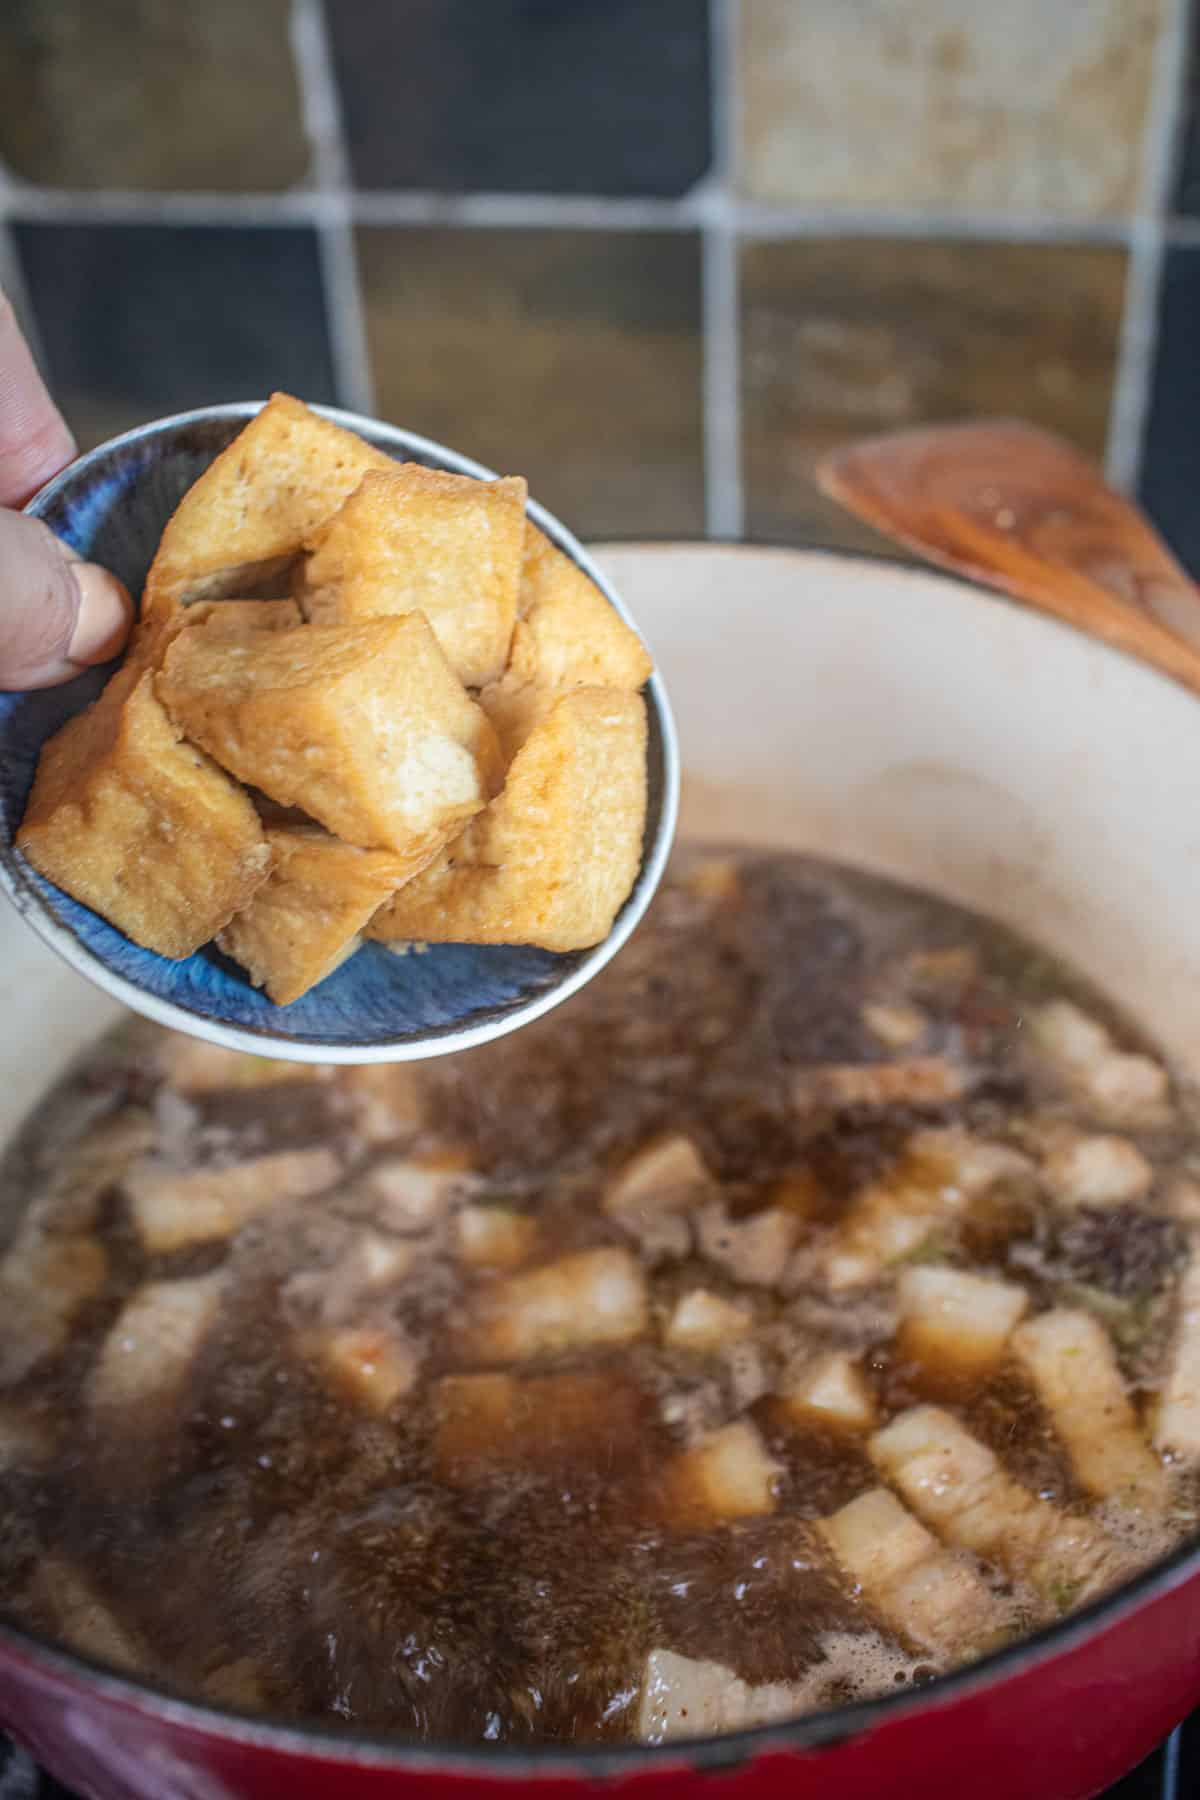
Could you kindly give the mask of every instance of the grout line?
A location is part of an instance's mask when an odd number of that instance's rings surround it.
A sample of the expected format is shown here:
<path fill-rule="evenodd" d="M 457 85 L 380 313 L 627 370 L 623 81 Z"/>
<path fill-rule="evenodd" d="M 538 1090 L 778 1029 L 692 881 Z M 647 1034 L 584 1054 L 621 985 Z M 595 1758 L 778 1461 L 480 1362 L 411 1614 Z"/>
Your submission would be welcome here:
<path fill-rule="evenodd" d="M 327 317 L 339 400 L 344 407 L 370 415 L 374 410 L 374 391 L 356 259 L 340 98 L 333 70 L 322 0 L 293 0 L 291 20 L 292 45 L 299 78 L 305 126 L 312 146 L 315 206 L 312 215 L 317 228 Z"/>
<path fill-rule="evenodd" d="M 1189 29 L 1187 0 L 1172 0 L 1156 46 L 1142 150 L 1142 183 L 1131 235 L 1122 324 L 1110 412 L 1105 472 L 1116 487 L 1132 491 L 1137 486 L 1148 423 L 1157 344 L 1158 306 L 1167 239 L 1167 217 L 1185 96 Z"/>
<path fill-rule="evenodd" d="M 709 179 L 678 199 L 496 193 L 454 194 L 432 191 L 347 191 L 338 180 L 275 194 L 161 193 L 135 190 L 59 190 L 15 184 L 0 202 L 10 216 L 41 221 L 275 226 L 299 222 L 322 226 L 337 216 L 370 225 L 439 225 L 465 228 L 602 229 L 637 231 L 688 231 L 703 227 L 720 210 L 744 237 L 789 239 L 809 236 L 956 239 L 993 241 L 1128 244 L 1138 220 L 1063 218 L 1023 215 L 982 217 L 950 212 L 802 209 L 734 201 Z M 1176 221 L 1170 230 L 1200 235 L 1200 221 Z M 712 0 L 716 14 L 729 15 L 737 0 Z M 321 0 L 293 0 L 299 12 L 310 15 Z"/>
<path fill-rule="evenodd" d="M 742 234 L 749 238 L 859 237 L 1033 243 L 1056 242 L 1075 244 L 1124 244 L 1130 236 L 1130 220 L 1122 218 L 1103 219 L 1016 214 L 975 215 L 951 211 L 814 208 L 794 209 L 743 201 L 737 212 Z"/>
<path fill-rule="evenodd" d="M 737 116 L 737 0 L 710 0 L 713 175 L 691 198 L 702 222 L 702 324 L 703 414 L 706 521 L 708 536 L 736 540 L 743 535 L 744 519 L 741 444 L 740 367 L 740 322 L 738 282 L 738 234 L 735 208 L 730 196 L 736 149 Z"/>

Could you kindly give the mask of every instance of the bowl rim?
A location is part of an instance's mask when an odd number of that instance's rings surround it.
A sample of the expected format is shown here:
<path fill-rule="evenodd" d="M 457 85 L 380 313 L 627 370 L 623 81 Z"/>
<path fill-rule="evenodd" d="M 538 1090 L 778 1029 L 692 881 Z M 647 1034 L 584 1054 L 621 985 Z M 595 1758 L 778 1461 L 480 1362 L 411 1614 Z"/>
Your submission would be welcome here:
<path fill-rule="evenodd" d="M 726 1734 L 679 1738 L 663 1744 L 525 1745 L 410 1741 L 379 1731 L 345 1730 L 323 1724 L 248 1713 L 186 1698 L 150 1680 L 123 1675 L 83 1654 L 0 1619 L 0 1667 L 9 1653 L 49 1675 L 95 1692 L 148 1719 L 257 1750 L 319 1762 L 415 1774 L 468 1775 L 512 1783 L 557 1777 L 599 1781 L 681 1764 L 714 1772 L 735 1769 L 764 1755 L 829 1751 L 897 1721 L 946 1708 L 1057 1658 L 1200 1577 L 1200 1538 L 1183 1544 L 1073 1613 L 920 1687 L 908 1685 L 872 1698 Z M 806 560 L 831 557 L 956 587 L 973 601 L 1004 608 L 1022 621 L 1018 628 L 1067 634 L 1122 662 L 1138 660 L 1069 623 L 1023 608 L 1009 596 L 972 579 L 888 553 L 819 545 L 791 545 L 758 537 L 740 540 L 644 536 L 600 539 L 601 549 L 769 553 Z M 1161 670 L 1140 663 L 1154 678 L 1179 687 Z"/>
<path fill-rule="evenodd" d="M 15 845 L 7 844 L 0 856 L 0 885 L 25 923 L 69 966 L 124 1006 L 164 1026 L 232 1050 L 289 1061 L 353 1065 L 425 1060 L 478 1047 L 537 1020 L 574 995 L 607 965 L 637 928 L 661 881 L 675 840 L 680 802 L 680 761 L 676 725 L 665 685 L 656 665 L 643 689 L 653 738 L 656 729 L 661 755 L 661 794 L 656 831 L 644 851 L 635 882 L 603 942 L 579 953 L 574 966 L 537 993 L 476 1024 L 444 1027 L 434 1036 L 364 1045 L 326 1043 L 319 1040 L 271 1035 L 199 1016 L 182 1006 L 149 993 L 91 953 L 17 873 Z M 102 460 L 125 447 L 154 441 L 205 421 L 250 420 L 267 402 L 259 400 L 218 403 L 150 420 L 91 448 L 44 484 L 22 510 L 37 518 Z M 495 472 L 480 462 L 416 432 L 334 406 L 312 402 L 310 410 L 377 445 L 427 458 L 435 464 L 480 480 L 497 480 Z M 531 497 L 526 514 L 591 579 L 627 626 L 638 632 L 637 624 L 609 577 L 565 524 Z"/>

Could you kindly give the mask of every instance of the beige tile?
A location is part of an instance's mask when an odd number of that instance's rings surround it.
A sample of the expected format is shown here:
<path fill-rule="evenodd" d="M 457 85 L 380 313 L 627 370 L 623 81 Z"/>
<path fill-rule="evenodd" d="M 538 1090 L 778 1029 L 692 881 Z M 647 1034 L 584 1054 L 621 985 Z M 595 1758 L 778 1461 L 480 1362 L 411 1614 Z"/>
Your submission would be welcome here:
<path fill-rule="evenodd" d="M 1135 204 L 1155 36 L 1166 12 L 1164 0 L 820 0 L 742 0 L 740 184 L 745 194 L 759 201 L 847 210 L 882 208 L 1087 218 L 1122 215 Z"/>
<path fill-rule="evenodd" d="M 439 440 L 507 473 L 525 474 L 532 493 L 584 536 L 695 534 L 703 529 L 703 497 L 699 247 L 692 234 L 364 228 L 357 236 L 379 416 Z"/>
<path fill-rule="evenodd" d="M 878 548 L 881 541 L 817 495 L 811 473 L 820 454 L 853 438 L 922 422 L 991 415 L 1020 416 L 1058 430 L 1098 458 L 1103 454 L 1122 308 L 1125 256 L 1120 250 L 1093 246 L 860 239 L 755 242 L 743 248 L 741 274 L 743 321 L 743 445 L 747 533 L 760 538 Z"/>

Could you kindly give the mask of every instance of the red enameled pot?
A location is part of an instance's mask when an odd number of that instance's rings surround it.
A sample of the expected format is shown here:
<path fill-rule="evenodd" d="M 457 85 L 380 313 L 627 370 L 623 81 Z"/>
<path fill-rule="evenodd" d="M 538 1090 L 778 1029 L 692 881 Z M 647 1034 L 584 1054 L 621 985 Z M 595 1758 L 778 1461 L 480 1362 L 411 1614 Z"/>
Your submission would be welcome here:
<path fill-rule="evenodd" d="M 993 916 L 1068 958 L 1146 1026 L 1185 1072 L 1200 1072 L 1200 702 L 1160 674 L 1078 633 L 947 577 L 883 561 L 770 549 L 665 544 L 601 548 L 600 556 L 650 638 L 678 715 L 684 770 L 683 834 L 812 850 L 923 886 Z M 251 1720 L 179 1701 L 11 1630 L 0 1630 L 0 1720 L 52 1773 L 94 1800 L 349 1800 L 401 1795 L 482 1797 L 526 1787 L 549 1800 L 585 1795 L 837 1796 L 839 1800 L 1013 1800 L 1085 1800 L 1131 1768 L 1200 1700 L 1200 1549 L 1189 1548 L 1088 1610 L 949 1679 L 838 1712 L 696 1745 L 597 1751 L 422 1747 Z M 7 914 L 0 918 L 0 995 L 10 1024 L 0 1129 L 5 1134 L 113 1009 Z"/>

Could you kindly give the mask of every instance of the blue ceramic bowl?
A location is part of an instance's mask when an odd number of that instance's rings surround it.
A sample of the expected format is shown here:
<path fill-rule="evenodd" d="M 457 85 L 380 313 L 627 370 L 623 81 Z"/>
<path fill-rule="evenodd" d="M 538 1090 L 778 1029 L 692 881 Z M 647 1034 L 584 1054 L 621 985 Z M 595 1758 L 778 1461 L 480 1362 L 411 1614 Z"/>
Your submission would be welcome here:
<path fill-rule="evenodd" d="M 178 963 L 141 948 L 34 871 L 13 846 L 43 741 L 98 694 L 113 665 L 53 690 L 0 696 L 0 879 L 25 920 L 72 966 L 124 1003 L 162 1023 L 235 1049 L 302 1060 L 353 1062 L 407 1060 L 472 1047 L 528 1022 L 579 990 L 615 953 L 639 922 L 661 878 L 674 833 L 678 798 L 678 764 L 673 721 L 659 677 L 649 682 L 649 804 L 642 862 L 637 882 L 606 941 L 591 950 L 559 955 L 535 949 L 448 944 L 403 956 L 371 942 L 329 978 L 287 1008 L 276 1007 L 215 949 L 209 947 Z M 50 482 L 27 507 L 79 553 L 113 570 L 138 595 L 162 531 L 179 499 L 261 404 L 243 403 L 208 408 L 145 425 L 90 451 Z M 316 409 L 398 458 L 489 480 L 493 471 L 419 436 L 335 409 Z M 629 615 L 602 572 L 559 521 L 531 501 L 529 515 L 593 579 L 623 618 Z"/>

